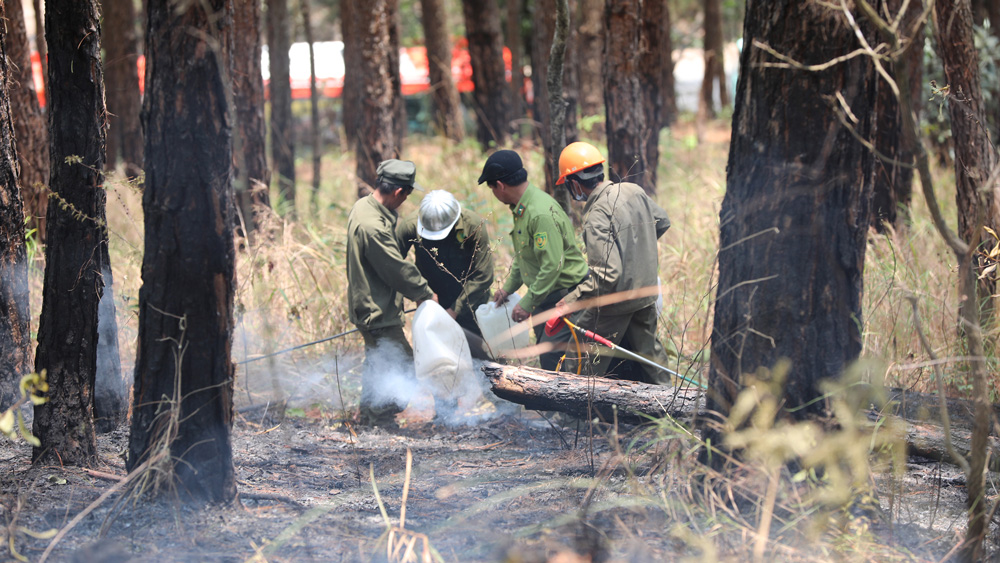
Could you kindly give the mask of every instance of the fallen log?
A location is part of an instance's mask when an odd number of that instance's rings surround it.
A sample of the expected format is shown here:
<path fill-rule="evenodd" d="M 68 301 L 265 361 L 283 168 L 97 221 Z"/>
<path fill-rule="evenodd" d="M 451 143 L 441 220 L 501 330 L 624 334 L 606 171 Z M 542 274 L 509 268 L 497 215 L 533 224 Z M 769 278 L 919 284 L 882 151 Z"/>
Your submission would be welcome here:
<path fill-rule="evenodd" d="M 688 419 L 704 408 L 704 392 L 696 388 L 679 388 L 604 378 L 595 378 L 528 367 L 485 363 L 482 370 L 491 383 L 493 392 L 497 397 L 520 404 L 530 409 L 562 412 L 583 418 L 597 418 L 605 422 L 640 424 L 668 415 L 674 418 Z M 938 398 L 934 395 L 896 389 L 886 389 L 889 405 L 868 410 L 866 414 L 873 422 L 884 416 L 900 416 L 906 423 L 905 440 L 910 454 L 954 464 L 953 460 L 948 456 L 944 433 L 939 421 Z M 952 441 L 955 451 L 965 457 L 969 456 L 971 437 L 969 411 L 969 402 L 953 398 L 948 400 L 952 429 Z M 1000 442 L 991 438 L 990 470 L 1000 471 Z"/>

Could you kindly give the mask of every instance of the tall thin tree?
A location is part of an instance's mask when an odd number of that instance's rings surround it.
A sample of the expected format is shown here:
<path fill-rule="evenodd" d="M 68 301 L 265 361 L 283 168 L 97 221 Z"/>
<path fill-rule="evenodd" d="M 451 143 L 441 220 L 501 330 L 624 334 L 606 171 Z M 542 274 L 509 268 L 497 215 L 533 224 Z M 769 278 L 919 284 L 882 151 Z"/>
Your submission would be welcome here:
<path fill-rule="evenodd" d="M 572 37 L 570 33 L 569 9 L 567 0 L 541 0 L 536 2 L 531 56 L 533 90 L 535 94 L 534 113 L 541 126 L 540 132 L 545 158 L 545 191 L 555 194 L 565 208 L 569 209 L 568 192 L 556 191 L 554 183 L 559 176 L 557 169 L 558 155 L 566 144 L 577 140 L 576 120 L 578 95 Z M 560 18 L 564 20 L 560 27 Z"/>
<path fill-rule="evenodd" d="M 375 183 L 377 165 L 384 159 L 399 157 L 399 148 L 396 142 L 396 133 L 393 76 L 399 77 L 399 67 L 392 64 L 395 59 L 388 52 L 393 48 L 390 40 L 391 28 L 394 24 L 392 4 L 395 0 L 374 0 L 363 5 L 355 5 L 351 10 L 354 21 L 354 33 L 358 33 L 361 50 L 361 65 L 357 72 L 362 78 L 362 89 L 360 119 L 355 148 L 357 157 L 357 195 L 362 198 Z"/>
<path fill-rule="evenodd" d="M 699 109 L 699 119 L 715 118 L 716 114 L 715 95 L 719 96 L 720 107 L 729 106 L 728 92 L 724 66 L 724 43 L 721 0 L 704 0 L 703 6 L 704 10 L 704 74 L 700 92 Z"/>
<path fill-rule="evenodd" d="M 120 154 L 126 175 L 130 178 L 138 178 L 142 170 L 143 158 L 142 150 L 143 146 L 140 118 L 141 98 L 137 68 L 139 52 L 136 28 L 136 15 L 133 0 L 101 0 L 103 6 L 105 38 L 105 78 L 109 126 L 107 137 L 108 168 L 113 169 Z"/>
<path fill-rule="evenodd" d="M 356 144 L 360 125 L 363 84 L 364 77 L 360 73 L 346 72 L 344 78 L 344 82 L 341 100 L 342 116 L 346 142 L 347 146 L 353 148 Z M 353 2 L 340 2 L 340 14 L 341 34 L 343 38 L 344 46 L 343 56 L 346 69 L 361 69 L 364 33 L 355 25 L 355 13 L 357 9 L 357 4 Z"/>
<path fill-rule="evenodd" d="M 18 182 L 18 157 L 15 145 L 15 134 L 12 111 L 8 90 L 12 77 L 8 59 L 7 43 L 12 37 L 4 28 L 0 27 L 0 239 L 2 243 L 0 247 L 0 409 L 6 409 L 19 397 L 18 384 L 20 377 L 31 371 L 31 345 L 27 254 L 26 250 L 24 212 Z M 11 18 L 4 5 L 0 5 L 0 19 Z"/>
<path fill-rule="evenodd" d="M 475 110 L 477 121 L 477 138 L 484 151 L 492 146 L 502 146 L 507 142 L 510 132 L 510 92 L 506 82 L 506 72 L 503 53 L 503 38 L 500 27 L 501 20 L 496 0 L 462 0 L 463 11 L 470 58 L 473 74 Z"/>
<path fill-rule="evenodd" d="M 234 263 L 232 181 L 232 120 L 229 103 L 230 79 L 224 48 L 232 31 L 232 0 L 204 0 L 196 3 L 177 0 L 149 0 L 147 29 L 148 79 L 143 113 L 146 136 L 146 183 L 143 200 L 145 231 L 142 285 L 139 296 L 139 327 L 133 412 L 127 466 L 131 471 L 147 461 L 171 468 L 178 496 L 189 501 L 232 502 L 236 493 L 230 434 L 232 421 L 234 367 L 231 358 L 234 292 Z M 169 447 L 169 458 L 154 456 Z"/>
<path fill-rule="evenodd" d="M 579 98 L 580 112 L 583 118 L 604 115 L 604 102 L 602 70 L 604 39 L 604 0 L 579 0 L 578 5 L 579 22 L 577 26 L 577 62 L 579 81 Z M 602 122 L 591 129 L 591 136 L 603 137 L 604 126 Z"/>
<path fill-rule="evenodd" d="M 96 0 L 47 0 L 45 14 L 46 41 L 49 49 L 48 105 L 52 204 L 48 206 L 46 259 L 42 305 L 35 362 L 36 371 L 47 370 L 49 383 L 49 402 L 35 407 L 33 431 L 42 443 L 32 451 L 36 462 L 56 461 L 63 464 L 90 465 L 97 460 L 93 402 L 97 363 L 99 305 L 105 284 L 102 274 L 105 268 L 107 237 L 103 167 L 105 158 L 105 111 L 101 55 L 100 18 Z"/>
<path fill-rule="evenodd" d="M 288 0 L 267 0 L 267 14 L 266 23 L 270 82 L 269 80 L 272 167 L 273 173 L 277 175 L 278 189 L 281 198 L 288 206 L 290 213 L 295 216 L 295 170 L 294 161 L 295 143 L 293 126 L 289 52 L 291 44 Z"/>
<path fill-rule="evenodd" d="M 511 119 L 517 122 L 523 118 L 525 113 L 524 79 L 525 81 L 523 56 L 524 50 L 524 39 L 522 31 L 523 10 L 525 6 L 524 0 L 507 0 L 507 12 L 505 41 L 511 54 Z M 516 126 L 512 129 L 519 133 L 520 127 Z"/>
<path fill-rule="evenodd" d="M 40 106 L 34 83 L 30 53 L 30 43 L 27 33 L 22 2 L 4 2 L 5 20 L 7 24 L 7 52 L 13 65 L 9 69 L 11 76 L 8 86 L 9 96 L 18 148 L 17 154 L 20 170 L 19 182 L 25 211 L 28 218 L 28 228 L 36 230 L 37 237 L 44 242 L 46 213 L 48 200 L 47 188 L 49 181 L 48 133 L 45 115 Z"/>
<path fill-rule="evenodd" d="M 243 224 L 248 231 L 253 232 L 259 223 L 257 216 L 258 210 L 270 208 L 269 190 L 271 175 L 267 160 L 264 85 L 261 73 L 261 0 L 234 0 L 234 21 L 233 48 L 236 55 L 232 57 L 234 101 L 237 126 L 235 132 L 236 145 L 234 177 L 236 182 L 235 195 Z"/>
<path fill-rule="evenodd" d="M 452 58 L 452 43 L 449 32 L 447 13 L 442 0 L 421 0 L 421 16 L 424 33 L 429 71 L 430 86 L 434 102 L 434 119 L 438 131 L 446 137 L 456 142 L 460 142 L 465 138 L 458 90 L 452 78 L 451 66 Z"/>
<path fill-rule="evenodd" d="M 299 0 L 303 22 L 303 29 L 309 52 L 310 78 L 310 142 L 312 157 L 312 188 L 310 200 L 310 210 L 314 215 L 318 210 L 318 195 L 320 187 L 321 173 L 322 141 L 320 127 L 319 100 L 316 71 L 316 62 L 313 33 L 313 28 L 311 20 L 311 0 Z"/>

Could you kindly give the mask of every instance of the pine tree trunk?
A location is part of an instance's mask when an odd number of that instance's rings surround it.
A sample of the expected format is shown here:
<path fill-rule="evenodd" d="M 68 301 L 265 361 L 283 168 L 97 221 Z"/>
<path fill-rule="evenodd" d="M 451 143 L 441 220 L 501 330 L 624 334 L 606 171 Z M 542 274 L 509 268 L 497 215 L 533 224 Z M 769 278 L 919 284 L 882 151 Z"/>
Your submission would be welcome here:
<path fill-rule="evenodd" d="M 1000 184 L 985 185 L 997 161 L 996 153 L 982 124 L 987 123 L 979 69 L 979 57 L 974 45 L 971 12 L 969 0 L 935 1 L 937 44 L 947 79 L 948 92 L 947 97 L 955 154 L 956 198 L 958 206 L 958 233 L 963 241 L 971 242 L 977 229 L 983 224 L 1000 233 Z M 996 279 L 989 275 L 979 281 L 979 300 L 989 310 L 993 309 L 991 295 L 997 293 Z M 975 264 L 977 273 L 985 264 Z"/>
<path fill-rule="evenodd" d="M 649 162 L 650 151 L 645 144 L 651 140 L 658 140 L 652 131 L 658 131 L 658 117 L 654 109 L 648 107 L 644 80 L 639 71 L 643 50 L 641 5 L 639 0 L 607 0 L 605 26 L 604 92 L 607 115 L 608 156 L 609 176 L 612 181 L 629 181 L 640 185 L 649 194 L 655 194 L 656 161 Z"/>
<path fill-rule="evenodd" d="M 299 0 L 302 13 L 304 35 L 309 48 L 310 72 L 310 130 L 311 134 L 310 141 L 312 157 L 312 188 L 310 200 L 310 211 L 314 216 L 318 211 L 318 196 L 321 179 L 321 168 L 322 144 L 320 130 L 319 98 L 316 74 L 316 66 L 314 42 L 311 20 L 311 13 L 310 0 Z"/>
<path fill-rule="evenodd" d="M 510 117 L 511 113 L 510 92 L 506 80 L 506 73 L 503 56 L 503 39 L 500 27 L 501 20 L 496 0 L 462 0 L 468 46 L 473 74 L 475 111 L 477 118 L 477 138 L 482 148 L 486 150 L 492 146 L 502 146 L 506 144 L 510 133 Z"/>
<path fill-rule="evenodd" d="M 32 0 L 36 33 L 35 34 L 35 42 L 36 50 L 39 54 L 40 64 L 42 66 L 43 90 L 48 92 L 48 52 L 45 37 L 44 15 L 43 0 Z"/>
<path fill-rule="evenodd" d="M 720 106 L 728 105 L 723 60 L 723 40 L 721 8 L 721 0 L 704 0 L 704 54 L 705 68 L 699 106 L 699 118 L 715 118 L 717 114 L 714 99 L 715 87 L 717 83 L 720 99 Z"/>
<path fill-rule="evenodd" d="M 389 46 L 388 53 L 390 67 L 396 70 L 389 75 L 392 86 L 393 130 L 395 137 L 395 149 L 397 154 L 401 154 L 403 149 L 403 142 L 407 128 L 407 116 L 402 94 L 401 75 L 399 70 L 400 66 L 400 49 L 401 45 L 400 36 L 400 22 L 399 0 L 388 0 L 386 4 L 388 12 L 389 24 Z"/>
<path fill-rule="evenodd" d="M 674 123 L 678 114 L 674 74 L 674 62 L 672 56 L 672 41 L 671 37 L 672 23 L 669 2 L 665 2 L 663 9 L 664 25 L 663 43 L 661 47 L 663 51 L 663 58 L 661 70 L 662 103 L 661 114 L 661 127 L 669 127 Z"/>
<path fill-rule="evenodd" d="M 399 148 L 396 143 L 395 106 L 395 89 L 393 77 L 399 77 L 399 68 L 391 63 L 399 60 L 390 56 L 391 46 L 390 36 L 393 25 L 393 12 L 390 5 L 394 0 L 375 0 L 364 5 L 355 5 L 352 10 L 355 21 L 355 30 L 361 45 L 361 62 L 358 73 L 362 81 L 359 128 L 356 142 L 358 191 L 358 197 L 363 197 L 375 184 L 377 166 L 382 160 L 399 157 Z"/>
<path fill-rule="evenodd" d="M 270 78 L 269 87 L 271 110 L 271 148 L 273 173 L 277 175 L 278 189 L 280 196 L 294 218 L 295 212 L 295 186 L 294 149 L 295 145 L 291 104 L 290 66 L 289 51 L 291 45 L 288 0 L 267 0 L 267 16 L 266 20 Z"/>
<path fill-rule="evenodd" d="M 903 140 L 899 100 L 889 87 L 879 88 L 876 116 L 878 121 L 875 148 L 883 155 L 876 164 L 872 206 L 872 225 L 880 232 L 885 232 L 887 224 L 897 229 L 905 225 L 912 194 L 913 170 L 912 166 L 913 158 L 912 151 L 907 149 Z M 924 32 L 921 25 L 914 37 L 906 37 L 902 39 L 912 45 L 905 55 L 909 62 L 910 75 L 911 106 L 916 111 L 920 110 L 923 100 L 921 84 L 922 80 Z M 920 2 L 913 2 L 899 30 L 906 32 L 911 29 L 923 10 Z M 889 0 L 886 4 L 890 13 L 896 15 L 901 8 L 904 0 Z"/>
<path fill-rule="evenodd" d="M 46 41 L 50 49 L 47 106 L 49 121 L 52 205 L 48 206 L 46 260 L 42 305 L 35 362 L 36 371 L 46 370 L 49 384 L 48 403 L 35 407 L 33 431 L 42 444 L 33 450 L 34 461 L 89 466 L 97 461 L 94 421 L 94 393 L 97 364 L 99 305 L 105 283 L 101 272 L 110 265 L 105 263 L 107 239 L 105 212 L 104 164 L 105 156 L 105 111 L 101 57 L 100 20 L 95 0 L 47 0 L 45 16 Z"/>
<path fill-rule="evenodd" d="M 17 154 L 20 171 L 19 179 L 24 209 L 28 219 L 27 228 L 36 230 L 36 238 L 44 243 L 46 210 L 48 199 L 46 190 L 49 182 L 48 136 L 45 116 L 40 107 L 37 93 L 34 86 L 29 43 L 23 9 L 21 2 L 8 2 L 3 7 L 7 24 L 6 49 L 12 63 L 8 70 L 11 74 L 8 86 L 9 101 L 13 120 L 14 134 L 18 147 Z"/>
<path fill-rule="evenodd" d="M 662 103 L 663 97 L 662 86 L 663 66 L 670 53 L 663 48 L 665 36 L 669 35 L 669 30 L 664 27 L 665 19 L 664 12 L 667 6 L 666 0 L 643 0 L 640 14 L 641 22 L 639 50 L 637 62 L 638 77 L 642 95 L 642 106 L 646 124 L 642 131 L 644 136 L 641 140 L 642 147 L 645 152 L 645 182 L 640 182 L 651 195 L 656 191 L 659 150 L 659 133 L 662 127 Z"/>
<path fill-rule="evenodd" d="M 354 148 L 357 144 L 359 128 L 361 124 L 361 108 L 364 77 L 357 73 L 349 72 L 345 74 L 342 95 L 342 116 L 345 133 L 345 140 L 348 147 Z M 352 2 L 340 2 L 340 8 L 341 32 L 344 43 L 344 50 L 343 55 L 346 69 L 361 69 L 363 45 L 364 27 L 360 27 L 355 15 L 359 10 L 358 5 Z"/>
<path fill-rule="evenodd" d="M 261 74 L 261 0 L 234 0 L 234 28 L 233 41 L 235 54 L 232 58 L 233 73 L 232 77 L 238 142 L 234 173 L 237 187 L 235 195 L 245 228 L 252 233 L 257 227 L 258 221 L 255 208 L 270 208 L 269 190 L 271 175 L 267 160 L 264 86 Z"/>
<path fill-rule="evenodd" d="M 236 492 L 230 435 L 232 421 L 234 368 L 231 359 L 234 283 L 234 265 L 232 181 L 232 132 L 228 93 L 231 86 L 226 56 L 218 46 L 227 45 L 232 31 L 232 0 L 203 0 L 178 11 L 175 0 L 149 0 L 147 52 L 150 66 L 143 111 L 147 141 L 146 185 L 142 204 L 146 220 L 142 286 L 139 297 L 139 328 L 133 412 L 127 467 L 131 471 L 148 459 L 154 448 L 168 445 L 176 493 L 185 501 L 227 503 L 234 500 Z M 177 434 L 169 439 L 172 424 Z"/>
<path fill-rule="evenodd" d="M 12 108 L 8 91 L 12 78 L 8 57 L 7 42 L 13 38 L 0 27 L 0 241 L 0 349 L 0 409 L 6 409 L 20 397 L 18 386 L 21 377 L 32 370 L 28 275 L 28 267 L 26 253 L 24 211 L 17 175 L 18 157 L 15 147 L 15 131 L 12 121 Z M 0 18 L 15 19 L 15 15 L 5 11 L 4 6 L 0 6 Z"/>
<path fill-rule="evenodd" d="M 577 57 L 577 72 L 579 80 L 579 90 L 580 112 L 582 117 L 602 116 L 604 112 L 604 99 L 602 71 L 604 40 L 604 0 L 582 0 L 578 2 L 579 23 L 576 27 L 578 39 L 576 43 Z M 592 138 L 601 139 L 604 135 L 604 125 L 603 121 L 594 124 L 589 134 Z"/>
<path fill-rule="evenodd" d="M 511 96 L 511 119 L 515 121 L 522 120 L 525 116 L 526 101 L 523 91 L 525 82 L 523 52 L 524 39 L 522 31 L 522 22 L 525 4 L 524 0 L 507 0 L 507 14 L 505 39 L 507 46 L 510 51 L 512 64 L 511 73 L 512 79 L 510 84 Z M 520 135 L 520 126 L 515 126 L 511 128 Z"/>
<path fill-rule="evenodd" d="M 102 0 L 104 6 L 105 26 L 105 76 L 109 129 L 107 135 L 108 169 L 114 169 L 120 152 L 126 174 L 130 179 L 138 178 L 142 172 L 143 158 L 142 150 L 143 144 L 140 117 L 141 98 L 137 70 L 137 61 L 139 53 L 136 31 L 136 15 L 132 0 Z"/>
<path fill-rule="evenodd" d="M 421 0 L 421 14 L 426 46 L 429 71 L 430 86 L 434 102 L 434 117 L 437 130 L 446 137 L 456 142 L 461 142 L 464 138 L 464 132 L 459 95 L 451 74 L 452 42 L 450 38 L 447 14 L 442 0 Z"/>
<path fill-rule="evenodd" d="M 821 64 L 858 48 L 857 38 L 843 16 L 820 5 L 789 0 L 767 2 L 755 0 L 748 3 L 744 30 L 745 44 L 737 93 L 727 176 L 727 190 L 720 213 L 719 279 L 713 326 L 708 410 L 726 416 L 748 373 L 766 380 L 782 359 L 791 363 L 784 385 L 783 416 L 799 418 L 825 411 L 819 381 L 839 377 L 861 352 L 863 269 L 869 223 L 874 156 L 841 124 L 829 99 L 839 91 L 859 121 L 854 124 L 855 133 L 870 141 L 875 131 L 874 113 L 877 86 L 871 63 L 862 56 L 817 72 L 764 67 L 777 59 L 754 44 L 758 41 L 803 64 Z M 868 42 L 877 39 L 868 31 Z"/>

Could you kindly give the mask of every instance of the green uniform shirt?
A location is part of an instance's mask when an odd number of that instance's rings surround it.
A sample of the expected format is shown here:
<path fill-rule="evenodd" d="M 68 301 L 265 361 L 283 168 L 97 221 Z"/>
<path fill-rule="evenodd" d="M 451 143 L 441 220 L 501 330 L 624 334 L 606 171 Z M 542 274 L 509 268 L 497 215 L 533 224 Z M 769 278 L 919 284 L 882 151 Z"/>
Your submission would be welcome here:
<path fill-rule="evenodd" d="M 492 255 L 486 221 L 473 211 L 463 208 L 456 224 L 444 239 L 436 241 L 420 238 L 417 232 L 417 213 L 412 214 L 400 220 L 396 228 L 402 256 L 406 256 L 410 248 L 415 246 L 415 262 L 420 272 L 437 295 L 442 308 L 453 308 L 458 318 L 475 327 L 474 308 L 489 301 L 494 274 Z"/>
<path fill-rule="evenodd" d="M 561 207 L 552 197 L 536 187 L 529 185 L 517 204 L 510 206 L 513 214 L 514 226 L 511 235 L 514 251 L 514 259 L 510 273 L 503 288 L 508 293 L 516 291 L 524 283 L 528 289 L 519 305 L 529 312 L 554 290 L 572 288 L 587 275 L 587 264 L 577 244 L 571 221 Z"/>
<path fill-rule="evenodd" d="M 568 302 L 637 289 L 657 286 L 657 240 L 671 226 L 666 212 L 651 199 L 638 185 L 631 183 L 613 183 L 605 181 L 597 186 L 589 196 L 584 211 L 584 241 L 591 275 L 564 298 Z M 617 315 L 629 313 L 650 305 L 657 300 L 655 294 L 648 296 L 610 304 L 599 308 L 604 313 Z"/>
<path fill-rule="evenodd" d="M 347 230 L 347 254 L 348 302 L 351 322 L 359 327 L 370 330 L 402 325 L 403 296 L 415 301 L 432 298 L 433 294 L 414 264 L 403 260 L 395 235 L 396 215 L 370 195 L 357 201 L 350 212 Z"/>

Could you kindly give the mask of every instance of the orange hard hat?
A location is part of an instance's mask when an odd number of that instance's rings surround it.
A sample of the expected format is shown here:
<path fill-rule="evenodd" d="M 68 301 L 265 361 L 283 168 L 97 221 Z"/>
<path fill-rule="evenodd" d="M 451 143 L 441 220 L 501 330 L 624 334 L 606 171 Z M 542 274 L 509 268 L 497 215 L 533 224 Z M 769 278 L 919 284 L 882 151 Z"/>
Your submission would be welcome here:
<path fill-rule="evenodd" d="M 574 142 L 564 148 L 559 158 L 559 166 L 560 176 L 555 185 L 563 184 L 568 176 L 595 165 L 604 163 L 606 159 L 601 155 L 597 148 L 590 144 L 585 142 Z"/>

